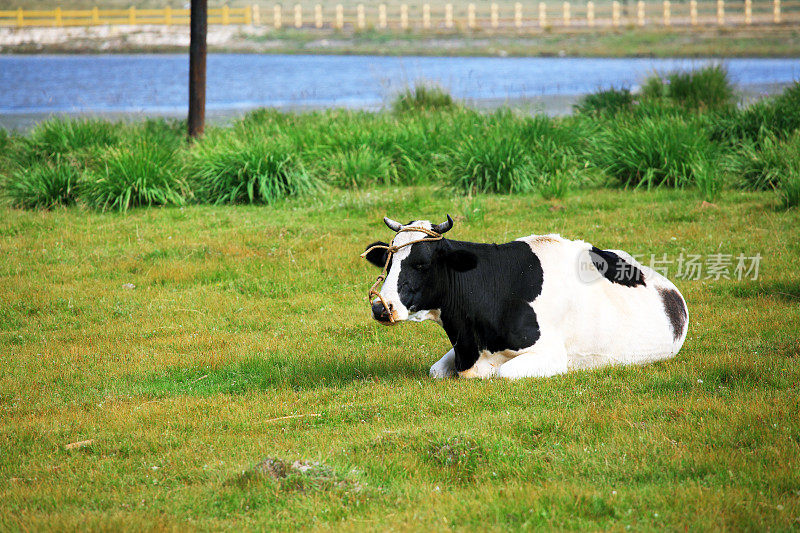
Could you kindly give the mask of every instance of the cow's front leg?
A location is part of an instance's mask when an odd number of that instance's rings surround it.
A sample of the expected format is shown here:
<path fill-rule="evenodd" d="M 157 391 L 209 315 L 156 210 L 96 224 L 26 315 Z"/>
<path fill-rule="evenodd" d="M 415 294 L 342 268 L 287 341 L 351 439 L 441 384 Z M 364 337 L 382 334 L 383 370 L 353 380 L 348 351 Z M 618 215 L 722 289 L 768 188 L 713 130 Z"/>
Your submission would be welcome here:
<path fill-rule="evenodd" d="M 432 378 L 443 378 L 456 376 L 457 372 L 455 366 L 455 350 L 451 349 L 437 362 L 431 367 L 429 373 Z"/>
<path fill-rule="evenodd" d="M 497 372 L 497 377 L 513 379 L 528 377 L 548 377 L 568 372 L 568 358 L 563 342 L 554 341 L 544 342 L 540 339 L 535 345 L 502 365 Z"/>

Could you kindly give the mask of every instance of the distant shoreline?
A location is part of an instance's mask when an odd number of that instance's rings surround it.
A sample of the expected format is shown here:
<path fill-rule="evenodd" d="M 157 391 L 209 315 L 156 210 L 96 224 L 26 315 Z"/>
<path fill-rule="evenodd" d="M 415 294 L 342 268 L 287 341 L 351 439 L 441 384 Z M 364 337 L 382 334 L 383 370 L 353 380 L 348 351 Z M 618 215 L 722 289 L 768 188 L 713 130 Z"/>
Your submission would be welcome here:
<path fill-rule="evenodd" d="M 800 27 L 784 26 L 757 26 L 749 27 L 594 30 L 556 31 L 515 35 L 507 33 L 460 33 L 422 34 L 368 31 L 357 33 L 345 33 L 326 30 L 306 31 L 289 29 L 276 31 L 264 26 L 210 26 L 208 37 L 209 52 L 277 54 L 325 54 L 413 56 L 570 57 L 652 57 L 721 58 L 800 57 Z M 189 39 L 188 27 L 144 25 L 54 28 L 38 27 L 20 28 L 0 27 L 0 54 L 147 53 L 174 53 L 187 51 Z"/>

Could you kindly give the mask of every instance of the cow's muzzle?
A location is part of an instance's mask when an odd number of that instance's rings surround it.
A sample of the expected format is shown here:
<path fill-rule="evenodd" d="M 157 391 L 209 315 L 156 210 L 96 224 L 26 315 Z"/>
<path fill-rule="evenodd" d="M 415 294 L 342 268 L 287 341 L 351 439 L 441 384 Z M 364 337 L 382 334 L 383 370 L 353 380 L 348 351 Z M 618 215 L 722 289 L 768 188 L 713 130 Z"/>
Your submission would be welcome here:
<path fill-rule="evenodd" d="M 372 303 L 371 308 L 373 317 L 376 321 L 387 324 L 393 323 L 392 316 L 391 318 L 390 313 L 394 313 L 393 305 L 389 304 L 389 309 L 383 304 L 381 300 L 376 300 Z"/>

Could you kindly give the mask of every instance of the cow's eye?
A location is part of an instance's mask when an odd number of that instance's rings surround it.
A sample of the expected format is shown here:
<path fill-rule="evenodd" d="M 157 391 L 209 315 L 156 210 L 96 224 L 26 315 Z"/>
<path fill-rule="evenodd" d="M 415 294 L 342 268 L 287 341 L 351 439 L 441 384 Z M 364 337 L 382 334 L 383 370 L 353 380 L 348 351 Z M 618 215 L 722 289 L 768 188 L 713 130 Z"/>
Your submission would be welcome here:
<path fill-rule="evenodd" d="M 422 263 L 419 263 L 414 265 L 413 264 L 412 268 L 418 271 L 422 271 L 427 270 L 428 266 L 426 264 Z"/>

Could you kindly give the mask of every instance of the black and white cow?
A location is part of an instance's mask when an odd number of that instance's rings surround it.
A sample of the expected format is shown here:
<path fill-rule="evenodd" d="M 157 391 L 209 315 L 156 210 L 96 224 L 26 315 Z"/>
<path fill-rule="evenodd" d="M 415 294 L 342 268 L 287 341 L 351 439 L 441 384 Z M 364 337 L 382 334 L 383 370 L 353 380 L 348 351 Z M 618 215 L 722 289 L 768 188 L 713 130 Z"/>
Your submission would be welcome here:
<path fill-rule="evenodd" d="M 569 240 L 555 234 L 529 236 L 504 244 L 481 244 L 445 239 L 415 243 L 399 249 L 391 258 L 386 279 L 380 293 L 388 305 L 394 322 L 432 320 L 442 325 L 453 347 L 429 370 L 432 377 L 456 376 L 489 378 L 494 376 L 511 378 L 552 376 L 574 369 L 616 364 L 639 364 L 671 358 L 679 351 L 687 335 L 688 309 L 675 285 L 658 273 L 637 263 L 629 254 L 616 250 L 601 250 L 585 242 Z M 388 227 L 398 232 L 392 244 L 396 246 L 428 237 L 423 233 L 405 229 L 418 226 L 443 234 L 454 225 L 449 216 L 447 222 L 435 226 L 428 221 L 414 221 L 404 226 L 385 218 Z M 378 298 L 372 304 L 373 319 L 388 324 L 391 318 Z M 379 267 L 385 266 L 388 251 L 378 248 L 367 253 L 366 258 Z"/>

